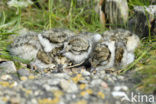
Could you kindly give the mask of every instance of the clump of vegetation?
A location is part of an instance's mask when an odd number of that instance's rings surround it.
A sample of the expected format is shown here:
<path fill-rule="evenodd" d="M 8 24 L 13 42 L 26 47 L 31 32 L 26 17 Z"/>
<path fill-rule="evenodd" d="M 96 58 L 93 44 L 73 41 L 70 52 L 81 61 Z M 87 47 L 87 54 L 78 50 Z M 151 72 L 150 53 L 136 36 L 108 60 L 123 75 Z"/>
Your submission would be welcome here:
<path fill-rule="evenodd" d="M 146 55 L 144 55 L 144 56 L 136 65 L 136 69 L 135 69 L 138 74 L 139 74 L 141 82 L 138 85 L 138 89 L 142 90 L 144 92 L 148 93 L 152 94 L 151 93 L 155 94 L 156 89 L 155 85 L 156 87 L 156 65 L 155 67 L 156 61 L 156 41 L 155 43 L 156 37 L 153 37 L 153 42 L 147 42 L 149 43 L 144 42 L 143 44 L 144 46 L 140 49 L 144 50 L 148 50 L 146 51 Z"/>
<path fill-rule="evenodd" d="M 103 27 L 100 23 L 99 17 L 98 14 L 96 14 L 94 10 L 86 9 L 87 4 L 80 7 L 76 7 L 74 0 L 71 0 L 72 4 L 71 2 L 69 9 L 65 7 L 61 4 L 54 5 L 53 0 L 33 0 L 37 2 L 34 2 L 34 3 L 23 8 L 22 7 L 14 6 L 9 7 L 8 2 L 8 0 L 1 0 L 0 3 L 0 61 L 5 59 L 10 60 L 12 60 L 12 58 L 9 54 L 7 48 L 10 43 L 11 43 L 13 36 L 12 38 L 11 34 L 18 35 L 18 30 L 19 30 L 24 27 L 34 31 L 40 31 L 56 27 L 67 28 L 72 30 L 76 32 L 82 31 L 97 32 L 101 33 L 108 29 Z M 156 90 L 155 86 L 156 82 L 156 69 L 155 65 L 156 61 L 156 41 L 156 37 L 153 37 L 151 42 L 148 41 L 148 39 L 143 39 L 141 43 L 141 46 L 137 49 L 136 54 L 136 61 L 122 71 L 126 72 L 131 69 L 136 71 L 141 77 L 141 81 L 138 87 L 147 92 L 150 93 L 154 92 Z M 133 6 L 138 5 L 142 6 L 143 5 L 150 5 L 150 1 L 148 0 L 128 0 L 129 2 L 128 4 L 130 8 L 130 17 L 133 16 Z"/>

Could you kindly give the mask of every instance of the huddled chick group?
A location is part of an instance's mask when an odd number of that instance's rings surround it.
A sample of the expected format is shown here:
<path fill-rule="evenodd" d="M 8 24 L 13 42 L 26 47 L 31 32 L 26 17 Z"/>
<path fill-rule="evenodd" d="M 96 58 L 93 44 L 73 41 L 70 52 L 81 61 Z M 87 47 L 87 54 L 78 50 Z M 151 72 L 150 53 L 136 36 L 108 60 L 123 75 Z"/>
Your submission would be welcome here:
<path fill-rule="evenodd" d="M 134 57 L 134 52 L 139 43 L 139 39 L 138 36 L 126 30 L 120 29 L 105 31 L 103 34 L 93 33 L 84 32 L 77 34 L 69 30 L 63 29 L 52 29 L 50 30 L 44 31 L 41 33 L 30 32 L 30 31 L 17 37 L 11 45 L 9 49 L 11 55 L 19 57 L 26 60 L 31 60 L 31 61 L 30 65 L 35 66 L 39 69 L 48 69 L 46 68 L 52 69 L 56 68 L 61 65 L 63 69 L 64 68 L 78 67 L 79 66 L 86 65 L 83 63 L 90 63 L 92 68 L 98 70 L 102 70 L 114 67 L 118 68 L 122 68 L 122 67 L 127 65 L 134 61 L 135 55 Z"/>
<path fill-rule="evenodd" d="M 114 67 L 118 69 L 119 69 L 133 62 L 135 58 L 134 53 L 135 50 L 139 44 L 139 40 L 138 36 L 134 34 L 129 31 L 121 29 L 117 29 L 115 30 L 105 31 L 102 35 L 102 39 L 98 42 L 94 50 L 91 58 L 90 57 L 91 61 L 92 67 L 95 67 L 97 69 L 106 69 Z"/>

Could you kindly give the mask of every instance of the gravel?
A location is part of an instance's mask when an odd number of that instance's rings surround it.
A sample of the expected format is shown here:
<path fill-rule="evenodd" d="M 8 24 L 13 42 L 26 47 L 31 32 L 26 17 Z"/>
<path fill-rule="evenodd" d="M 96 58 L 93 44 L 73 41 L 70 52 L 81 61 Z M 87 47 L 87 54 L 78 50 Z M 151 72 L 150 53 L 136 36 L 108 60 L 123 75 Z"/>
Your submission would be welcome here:
<path fill-rule="evenodd" d="M 9 104 L 7 103 L 16 104 L 108 104 L 129 104 L 130 102 L 126 100 L 126 97 L 130 98 L 129 97 L 130 93 L 134 91 L 135 93 L 136 91 L 137 90 L 133 89 L 134 85 L 133 83 L 127 82 L 128 78 L 115 74 L 109 74 L 102 71 L 90 72 L 86 70 L 84 72 L 84 69 L 81 71 L 76 72 L 76 71 L 68 73 L 63 72 L 61 73 L 57 73 L 47 72 L 37 73 L 29 71 L 29 75 L 26 70 L 22 69 L 17 71 L 18 75 L 20 73 L 26 73 L 21 76 L 20 76 L 13 74 L 9 74 L 1 75 L 0 78 L 0 104 Z M 138 104 L 134 102 L 133 102 L 132 104 Z"/>

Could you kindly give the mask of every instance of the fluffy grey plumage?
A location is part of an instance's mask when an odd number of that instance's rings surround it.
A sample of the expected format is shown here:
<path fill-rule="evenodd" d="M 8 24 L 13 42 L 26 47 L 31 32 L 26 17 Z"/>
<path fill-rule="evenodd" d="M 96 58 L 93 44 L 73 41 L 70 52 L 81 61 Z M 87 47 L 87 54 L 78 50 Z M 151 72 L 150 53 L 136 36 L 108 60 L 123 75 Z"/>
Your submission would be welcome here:
<path fill-rule="evenodd" d="M 77 35 L 72 37 L 67 40 L 68 41 L 64 43 L 64 48 L 62 52 L 64 56 L 68 58 L 70 60 L 75 64 L 79 64 L 85 62 L 89 57 L 93 49 L 95 43 L 99 41 L 101 39 L 101 35 L 97 34 L 92 35 L 94 34 L 84 33 L 79 34 L 81 35 Z"/>
<path fill-rule="evenodd" d="M 43 52 L 41 52 L 45 54 L 39 54 L 38 53 L 37 58 L 33 64 L 37 65 L 42 68 L 44 67 L 46 68 L 50 66 L 48 65 L 52 65 L 53 68 L 54 64 L 57 65 L 57 64 L 61 64 L 61 60 L 62 60 L 60 55 L 59 52 L 63 49 L 63 45 L 66 40 L 70 37 L 74 35 L 74 32 L 70 31 L 71 30 L 61 29 L 53 29 L 45 31 L 38 35 L 38 38 L 40 43 L 43 48 Z M 49 59 L 50 60 L 52 61 L 49 63 L 47 63 Z M 64 62 L 63 68 L 65 66 L 66 66 Z M 48 60 L 45 60 L 45 58 L 46 56 L 47 57 L 46 59 Z M 41 62 L 42 64 L 40 64 Z M 39 63 L 40 65 L 38 65 Z"/>
<path fill-rule="evenodd" d="M 59 47 L 63 45 L 63 42 L 69 38 L 70 37 L 74 35 L 74 33 L 72 31 L 63 29 L 52 29 L 50 30 L 44 31 L 44 32 L 38 35 L 39 40 L 44 49 L 45 52 L 49 52 L 53 50 L 55 47 Z"/>
<path fill-rule="evenodd" d="M 135 52 L 134 51 L 139 44 L 140 41 L 138 36 L 127 30 L 121 29 L 117 29 L 115 30 L 105 31 L 102 35 L 105 41 L 106 40 L 111 40 L 117 42 L 123 42 L 123 44 L 125 44 L 127 51 L 131 52 Z"/>
<path fill-rule="evenodd" d="M 114 60 L 114 67 L 118 68 L 118 69 L 121 68 L 123 66 L 128 64 L 124 64 L 126 63 L 129 62 L 129 59 L 127 59 L 128 52 L 125 45 L 124 42 L 121 41 L 116 42 L 116 44 L 115 44 L 115 60 Z M 126 60 L 125 60 L 126 59 Z M 133 59 L 134 60 L 134 59 Z M 125 62 L 126 61 L 126 62 Z"/>
<path fill-rule="evenodd" d="M 139 43 L 139 38 L 134 34 L 126 30 L 120 29 L 115 29 L 117 30 L 112 30 L 104 32 L 103 36 L 103 40 L 100 41 L 96 46 L 93 52 L 93 54 L 90 60 L 91 63 L 94 69 L 95 67 L 98 71 L 99 69 L 101 70 L 113 67 L 118 68 L 120 68 L 133 62 L 135 57 L 134 56 L 134 52 Z"/>
<path fill-rule="evenodd" d="M 38 40 L 38 38 L 37 33 L 31 31 L 23 30 L 25 31 L 21 31 L 20 35 L 18 36 L 10 46 L 9 50 L 11 54 L 11 55 L 19 57 L 26 60 L 31 60 L 36 58 L 37 53 L 40 48 L 41 50 L 41 46 Z"/>
<path fill-rule="evenodd" d="M 108 41 L 102 40 L 98 43 L 97 44 L 94 50 L 93 49 L 93 53 L 89 60 L 90 61 L 93 68 L 96 68 L 96 70 L 102 70 L 113 67 L 114 63 L 115 55 L 115 41 Z"/>
<path fill-rule="evenodd" d="M 49 68 L 47 69 L 52 69 L 56 66 L 54 65 L 55 63 L 54 58 L 50 56 L 52 55 L 49 53 L 44 52 L 43 50 L 39 50 L 37 54 L 36 59 L 31 62 L 31 65 L 34 66 L 35 66 L 39 69 L 44 69 Z"/>

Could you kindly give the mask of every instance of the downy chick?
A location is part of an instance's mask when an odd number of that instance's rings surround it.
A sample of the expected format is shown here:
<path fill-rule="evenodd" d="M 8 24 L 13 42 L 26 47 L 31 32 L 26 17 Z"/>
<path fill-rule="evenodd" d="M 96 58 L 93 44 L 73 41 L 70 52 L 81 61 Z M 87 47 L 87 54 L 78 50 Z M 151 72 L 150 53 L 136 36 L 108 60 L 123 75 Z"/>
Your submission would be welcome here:
<path fill-rule="evenodd" d="M 68 39 L 70 37 L 74 35 L 74 32 L 73 32 L 69 30 L 57 28 L 49 30 L 43 32 L 43 33 L 38 35 L 39 40 L 41 44 L 42 45 L 45 52 L 49 52 L 51 51 L 56 47 L 61 47 L 63 45 L 64 41 Z"/>
<path fill-rule="evenodd" d="M 136 48 L 139 44 L 139 37 L 134 34 L 126 30 L 120 29 L 115 29 L 117 30 L 112 30 L 104 32 L 103 36 L 103 40 L 98 43 L 94 51 L 92 52 L 94 53 L 92 59 L 93 64 L 92 62 L 94 68 L 97 67 L 96 69 L 105 69 L 113 67 L 118 69 L 129 64 L 133 62 L 135 58 L 134 52 Z M 95 56 L 99 56 L 98 58 Z M 95 59 L 96 61 L 94 61 Z M 94 63 L 96 62 L 96 64 Z"/>
<path fill-rule="evenodd" d="M 71 61 L 72 61 L 73 64 L 81 65 L 82 64 L 88 59 L 93 50 L 94 45 L 102 38 L 100 34 L 85 33 L 81 33 L 81 34 L 74 36 L 68 39 L 64 44 L 64 48 L 62 52 L 61 53 Z"/>
<path fill-rule="evenodd" d="M 49 64 L 48 64 L 44 62 L 46 61 L 42 59 L 45 59 L 40 56 L 42 54 L 38 55 L 38 57 L 35 63 L 37 63 L 38 66 L 38 63 L 42 63 L 40 62 L 45 63 L 42 66 L 47 66 L 48 68 L 50 63 L 53 67 L 53 64 L 55 64 L 55 66 L 62 65 L 62 67 L 65 67 L 66 65 L 67 64 L 63 61 L 61 60 L 65 60 L 63 56 L 60 53 L 60 52 L 63 48 L 63 45 L 66 40 L 70 37 L 74 35 L 75 35 L 75 33 L 71 31 L 66 29 L 57 28 L 49 30 L 43 32 L 43 33 L 38 35 L 39 40 L 43 48 L 43 52 L 41 53 L 44 53 L 47 57 L 51 58 L 48 60 L 51 60 Z"/>
<path fill-rule="evenodd" d="M 102 37 L 106 40 L 111 40 L 115 41 L 116 45 L 116 48 L 120 50 L 120 52 L 118 50 L 117 53 L 122 53 L 123 53 L 122 49 L 123 51 L 124 49 L 124 52 L 122 62 L 122 64 L 121 62 L 122 66 L 127 65 L 133 62 L 135 58 L 134 53 L 135 50 L 138 46 L 140 42 L 140 41 L 139 37 L 135 34 L 134 34 L 127 30 L 121 29 L 114 29 L 116 30 L 105 31 L 102 36 L 104 36 Z M 118 55 L 115 56 L 119 57 Z"/>
<path fill-rule="evenodd" d="M 47 53 L 42 50 L 39 50 L 37 54 L 36 59 L 31 62 L 31 66 L 34 66 L 38 69 L 42 69 L 40 70 L 45 69 L 54 69 L 56 63 L 55 62 L 53 57 L 51 57 L 50 53 Z"/>
<path fill-rule="evenodd" d="M 94 50 L 93 51 L 93 52 L 89 60 L 91 64 L 92 68 L 91 70 L 102 70 L 110 68 L 114 66 L 115 54 L 115 41 L 110 41 L 100 40 L 102 41 L 98 42 Z"/>
<path fill-rule="evenodd" d="M 22 30 L 19 34 L 21 34 L 16 38 L 15 38 L 14 42 L 11 44 L 9 50 L 11 55 L 18 57 L 22 59 L 29 60 L 29 61 L 35 59 L 37 54 L 38 50 L 42 48 L 41 47 L 40 43 L 38 39 L 38 35 L 37 37 L 38 34 L 35 32 L 30 31 L 26 30 Z"/>

